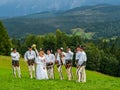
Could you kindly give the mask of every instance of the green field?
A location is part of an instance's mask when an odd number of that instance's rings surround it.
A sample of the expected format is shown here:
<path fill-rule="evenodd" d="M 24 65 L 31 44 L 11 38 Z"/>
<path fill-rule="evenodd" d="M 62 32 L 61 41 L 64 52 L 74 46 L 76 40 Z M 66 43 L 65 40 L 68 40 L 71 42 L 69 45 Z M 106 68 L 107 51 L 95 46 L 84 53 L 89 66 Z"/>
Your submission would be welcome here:
<path fill-rule="evenodd" d="M 2 56 L 0 56 L 0 90 L 120 90 L 120 78 L 117 78 L 109 76 L 96 72 L 91 71 L 87 71 L 87 82 L 85 83 L 78 83 L 74 81 L 76 80 L 68 81 L 67 79 L 65 71 L 65 69 L 63 66 L 64 80 L 59 80 L 59 79 L 56 68 L 55 69 L 55 73 L 56 79 L 54 80 L 41 80 L 29 79 L 29 73 L 28 75 L 27 65 L 23 60 L 23 59 L 20 60 L 20 64 L 22 73 L 22 77 L 21 79 L 17 78 L 14 78 L 12 74 L 11 64 L 11 60 L 10 57 Z M 75 68 L 73 68 L 73 69 L 74 77 L 75 75 Z M 75 76 L 74 78 L 75 80 Z"/>

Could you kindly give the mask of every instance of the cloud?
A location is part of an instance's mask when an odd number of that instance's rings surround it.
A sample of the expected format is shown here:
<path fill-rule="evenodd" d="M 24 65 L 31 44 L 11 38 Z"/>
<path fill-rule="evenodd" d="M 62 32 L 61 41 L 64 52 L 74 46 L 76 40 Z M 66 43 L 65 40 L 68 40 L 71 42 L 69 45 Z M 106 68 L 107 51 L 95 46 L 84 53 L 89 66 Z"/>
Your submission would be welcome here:
<path fill-rule="evenodd" d="M 120 4 L 120 0 L 0 0 L 0 10 L 4 12 L 1 13 L 5 15 L 9 15 L 8 12 L 8 11 L 12 11 L 9 13 L 13 14 L 14 12 L 15 16 L 17 13 L 17 16 L 19 12 L 21 16 L 23 14 L 25 13 L 29 14 L 30 13 L 40 12 L 44 11 L 55 10 L 67 10 L 72 8 L 79 7 L 84 5 L 88 5 L 103 4 L 103 3 L 110 4 Z"/>
<path fill-rule="evenodd" d="M 3 4 L 14 2 L 16 0 L 0 0 L 0 5 L 5 5 Z"/>
<path fill-rule="evenodd" d="M 81 6 L 86 0 L 72 0 L 71 7 L 72 8 Z"/>

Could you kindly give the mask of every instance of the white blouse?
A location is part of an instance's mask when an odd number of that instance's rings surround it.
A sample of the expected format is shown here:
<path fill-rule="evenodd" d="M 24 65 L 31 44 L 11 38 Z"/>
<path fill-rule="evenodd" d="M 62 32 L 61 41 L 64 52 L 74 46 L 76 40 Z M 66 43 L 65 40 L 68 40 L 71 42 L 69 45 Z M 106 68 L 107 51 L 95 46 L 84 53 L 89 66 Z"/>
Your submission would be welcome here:
<path fill-rule="evenodd" d="M 18 52 L 11 52 L 11 56 L 12 60 L 19 61 L 20 55 Z"/>

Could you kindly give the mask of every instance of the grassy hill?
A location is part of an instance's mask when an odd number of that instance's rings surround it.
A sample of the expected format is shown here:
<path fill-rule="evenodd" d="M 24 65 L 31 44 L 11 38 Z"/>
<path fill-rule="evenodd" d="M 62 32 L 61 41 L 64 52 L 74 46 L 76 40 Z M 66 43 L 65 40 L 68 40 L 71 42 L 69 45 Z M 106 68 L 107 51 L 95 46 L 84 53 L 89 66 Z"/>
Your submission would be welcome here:
<path fill-rule="evenodd" d="M 20 64 L 22 73 L 22 77 L 21 79 L 13 78 L 12 74 L 11 63 L 11 58 L 6 56 L 0 56 L 0 90 L 119 90 L 120 86 L 120 78 L 117 78 L 105 75 L 97 72 L 89 71 L 87 69 L 87 83 L 76 83 L 75 80 L 69 81 L 67 79 L 65 71 L 65 69 L 63 66 L 64 80 L 59 80 L 57 72 L 57 70 L 55 67 L 55 73 L 56 79 L 54 80 L 41 80 L 29 79 L 28 74 L 27 65 L 23 60 L 23 59 L 20 60 Z M 75 77 L 75 68 L 73 68 L 74 75 Z"/>
<path fill-rule="evenodd" d="M 120 32 L 119 27 L 120 29 L 120 6 L 118 5 L 97 5 L 93 6 L 87 6 L 75 8 L 67 11 L 54 12 L 56 11 L 50 12 L 45 12 L 28 15 L 23 17 L 19 17 L 7 19 L 4 19 L 2 20 L 4 24 L 7 29 L 10 36 L 13 37 L 23 37 L 27 35 L 28 34 L 43 34 L 51 32 L 55 32 L 56 29 L 60 29 L 65 32 L 70 33 L 72 29 L 79 28 L 85 29 L 85 31 L 90 32 L 96 32 L 95 36 L 98 37 L 106 37 L 119 36 Z"/>

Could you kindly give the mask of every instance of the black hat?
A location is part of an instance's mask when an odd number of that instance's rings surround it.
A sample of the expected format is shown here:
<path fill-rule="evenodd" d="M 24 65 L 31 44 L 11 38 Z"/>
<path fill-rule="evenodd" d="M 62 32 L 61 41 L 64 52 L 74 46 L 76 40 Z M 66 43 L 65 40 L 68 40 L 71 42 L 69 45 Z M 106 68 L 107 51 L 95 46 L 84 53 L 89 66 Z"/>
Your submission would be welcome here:
<path fill-rule="evenodd" d="M 86 47 L 81 45 L 80 48 L 84 50 L 85 48 Z"/>
<path fill-rule="evenodd" d="M 30 46 L 28 46 L 28 48 L 33 48 Z"/>
<path fill-rule="evenodd" d="M 12 49 L 13 51 L 17 49 L 15 48 Z"/>
<path fill-rule="evenodd" d="M 52 49 L 48 49 L 46 50 L 52 52 Z"/>
<path fill-rule="evenodd" d="M 76 49 L 77 48 L 81 48 L 81 45 L 77 45 Z"/>

